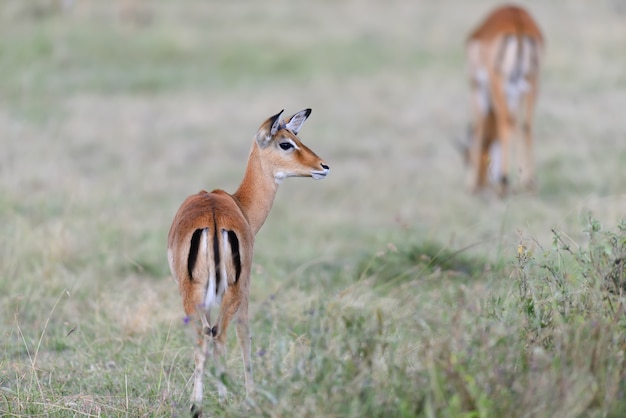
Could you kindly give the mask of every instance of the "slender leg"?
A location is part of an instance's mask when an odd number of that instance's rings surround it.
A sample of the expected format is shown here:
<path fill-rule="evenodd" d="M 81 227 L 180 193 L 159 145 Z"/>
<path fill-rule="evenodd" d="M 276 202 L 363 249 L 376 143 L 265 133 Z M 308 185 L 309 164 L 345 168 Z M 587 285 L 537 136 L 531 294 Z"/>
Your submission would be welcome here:
<path fill-rule="evenodd" d="M 487 111 L 485 108 L 484 97 L 484 93 L 478 82 L 472 82 L 472 105 L 474 120 L 472 138 L 469 153 L 470 167 L 467 184 L 469 191 L 476 194 L 483 185 L 481 179 L 482 154 L 485 128 L 485 119 Z"/>
<path fill-rule="evenodd" d="M 514 123 L 514 117 L 509 110 L 503 85 L 499 83 L 497 77 L 493 76 L 490 78 L 495 81 L 491 83 L 492 93 L 492 97 L 494 104 L 495 121 L 497 137 L 501 145 L 501 166 L 499 190 L 499 194 L 502 198 L 509 192 L 509 181 L 508 177 L 509 171 L 510 147 L 510 139 L 511 127 Z"/>
<path fill-rule="evenodd" d="M 212 342 L 212 356 L 214 367 L 214 379 L 217 387 L 219 400 L 222 402 L 226 399 L 227 394 L 227 390 L 224 384 L 223 379 L 225 371 L 225 351 L 224 338 L 219 339 L 221 338 L 217 337 L 213 337 Z M 223 335 L 225 336 L 225 332 Z"/>
<path fill-rule="evenodd" d="M 532 80 L 530 83 L 530 88 L 524 104 L 524 118 L 522 128 L 523 132 L 524 148 L 521 172 L 521 182 L 524 188 L 528 190 L 533 190 L 535 186 L 534 183 L 534 172 L 532 128 L 533 122 L 533 111 L 536 99 L 536 81 Z"/>
<path fill-rule="evenodd" d="M 484 188 L 487 184 L 487 170 L 489 163 L 489 153 L 485 149 L 484 141 L 480 141 L 484 143 L 483 144 L 481 151 L 479 164 L 478 175 L 478 179 L 477 183 L 478 185 L 478 189 Z"/>
<path fill-rule="evenodd" d="M 486 187 L 491 182 L 498 180 L 500 171 L 499 145 L 496 141 L 495 124 L 495 119 L 494 112 L 490 110 L 485 116 L 483 131 L 479 178 L 480 187 Z"/>
<path fill-rule="evenodd" d="M 251 396 L 254 390 L 253 383 L 253 377 L 251 359 L 251 340 L 248 317 L 248 302 L 246 297 L 242 302 L 238 312 L 236 331 L 239 344 L 241 350 L 244 367 L 245 386 L 247 398 Z"/>
<path fill-rule="evenodd" d="M 199 320 L 199 324 L 197 321 L 197 332 L 200 339 L 195 351 L 195 362 L 194 381 L 191 402 L 191 412 L 193 418 L 202 417 L 203 383 L 204 373 L 207 359 L 209 356 L 213 338 L 212 332 L 212 328 L 210 324 L 210 311 L 205 311 L 201 305 L 197 305 L 196 310 Z"/>
<path fill-rule="evenodd" d="M 229 288 L 224 295 L 216 325 L 213 329 L 214 357 L 215 358 L 218 393 L 220 400 L 224 400 L 226 396 L 227 392 L 226 388 L 223 383 L 222 379 L 225 372 L 225 345 L 228 327 L 231 320 L 237 313 L 242 301 L 242 299 L 239 293 L 241 291 L 240 286 L 235 285 Z"/>
<path fill-rule="evenodd" d="M 195 350 L 195 363 L 194 380 L 191 401 L 191 411 L 192 417 L 197 418 L 202 416 L 203 381 L 204 369 L 207 357 L 209 345 L 209 336 L 203 333 L 202 333 L 200 342 L 198 344 Z"/>

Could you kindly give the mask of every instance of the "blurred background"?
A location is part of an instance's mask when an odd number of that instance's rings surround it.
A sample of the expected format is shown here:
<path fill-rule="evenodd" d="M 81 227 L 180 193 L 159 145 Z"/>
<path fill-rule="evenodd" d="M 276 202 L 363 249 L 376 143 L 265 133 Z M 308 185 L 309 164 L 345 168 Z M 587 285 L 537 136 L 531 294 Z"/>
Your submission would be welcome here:
<path fill-rule="evenodd" d="M 0 66 L 0 166 L 4 224 L 40 222 L 66 230 L 70 244 L 84 249 L 110 245 L 166 275 L 166 264 L 161 256 L 169 223 L 183 197 L 202 188 L 234 191 L 241 178 L 252 136 L 261 122 L 284 107 L 289 114 L 310 106 L 314 111 L 300 137 L 330 164 L 332 174 L 323 182 L 292 179 L 282 187 L 268 226 L 259 236 L 261 257 L 283 257 L 286 250 L 308 256 L 313 245 L 317 254 L 349 253 L 365 239 L 368 245 L 387 233 L 406 230 L 456 246 L 482 241 L 514 239 L 518 229 L 529 230 L 540 238 L 551 227 L 577 225 L 582 211 L 593 210 L 600 218 L 615 219 L 623 214 L 626 152 L 621 145 L 626 136 L 621 114 L 626 104 L 624 49 L 626 9 L 620 1 L 523 2 L 543 28 L 547 44 L 535 125 L 538 191 L 533 195 L 516 195 L 504 200 L 470 197 L 465 190 L 465 170 L 453 142 L 463 138 L 470 114 L 463 48 L 466 35 L 497 2 L 427 1 L 257 2 L 34 0 L 3 2 L 1 7 Z M 101 242 L 107 229 L 122 242 Z"/>
<path fill-rule="evenodd" d="M 4 0 L 0 5 L 0 191 L 2 323 L 6 334 L 15 337 L 15 317 L 41 325 L 45 318 L 24 308 L 30 301 L 48 306 L 65 289 L 78 301 L 64 305 L 65 318 L 100 312 L 131 334 L 145 332 L 154 321 L 176 319 L 182 312 L 174 282 L 170 281 L 165 252 L 169 223 L 185 197 L 202 189 L 222 188 L 233 193 L 242 177 L 253 135 L 264 120 L 284 108 L 289 115 L 308 107 L 314 109 L 299 137 L 332 167 L 326 180 L 288 179 L 281 187 L 271 215 L 257 238 L 252 316 L 260 302 L 311 263 L 324 262 L 348 268 L 363 256 L 393 243 L 432 241 L 452 250 L 472 247 L 467 251 L 495 260 L 515 254 L 522 237 L 550 246 L 552 227 L 576 238 L 582 221 L 589 212 L 606 224 L 616 224 L 626 210 L 626 124 L 626 3 L 618 0 L 519 1 L 530 11 L 544 32 L 546 47 L 535 119 L 536 194 L 515 194 L 502 200 L 490 195 L 475 197 L 465 192 L 465 168 L 453 142 L 464 138 L 469 118 L 469 88 L 463 48 L 467 33 L 499 2 L 483 0 L 299 1 L 105 0 Z M 78 320 L 64 320 L 60 336 L 74 328 Z"/>

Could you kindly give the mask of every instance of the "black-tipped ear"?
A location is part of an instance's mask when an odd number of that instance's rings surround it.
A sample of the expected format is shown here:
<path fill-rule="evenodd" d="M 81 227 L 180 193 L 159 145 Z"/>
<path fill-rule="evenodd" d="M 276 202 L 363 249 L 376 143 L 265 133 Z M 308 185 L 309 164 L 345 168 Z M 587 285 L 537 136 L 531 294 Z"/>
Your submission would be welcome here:
<path fill-rule="evenodd" d="M 282 121 L 281 116 L 284 110 L 281 111 L 264 122 L 257 133 L 256 138 L 257 142 L 260 147 L 265 147 L 282 126 L 284 126 Z"/>
<path fill-rule="evenodd" d="M 270 135 L 273 136 L 276 134 L 281 127 L 282 123 L 280 117 L 284 111 L 284 109 L 278 113 L 270 118 L 271 127 L 270 131 Z"/>
<path fill-rule="evenodd" d="M 293 133 L 297 135 L 303 124 L 310 115 L 311 113 L 311 109 L 307 108 L 293 115 L 286 124 L 286 128 L 293 132 Z"/>

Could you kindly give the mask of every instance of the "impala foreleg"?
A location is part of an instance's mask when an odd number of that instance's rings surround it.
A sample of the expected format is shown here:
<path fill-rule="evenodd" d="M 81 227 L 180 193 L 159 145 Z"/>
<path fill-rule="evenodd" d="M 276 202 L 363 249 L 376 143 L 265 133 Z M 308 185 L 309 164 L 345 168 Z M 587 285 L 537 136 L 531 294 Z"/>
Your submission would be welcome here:
<path fill-rule="evenodd" d="M 534 190 L 534 172 L 533 149 L 533 135 L 532 131 L 533 121 L 533 110 L 536 99 L 536 88 L 534 82 L 528 93 L 524 105 L 524 117 L 522 126 L 524 146 L 521 170 L 521 182 L 523 187 L 528 190 Z"/>
<path fill-rule="evenodd" d="M 514 123 L 514 115 L 509 111 L 506 96 L 502 83 L 492 82 L 491 87 L 493 91 L 492 96 L 494 106 L 496 133 L 500 146 L 500 177 L 498 180 L 498 194 L 503 198 L 509 191 L 509 170 L 510 148 L 510 142 L 511 128 Z M 495 75 L 491 79 L 496 80 Z"/>
<path fill-rule="evenodd" d="M 482 155 L 485 144 L 485 131 L 487 128 L 487 123 L 486 119 L 490 111 L 490 106 L 488 92 L 488 87 L 485 83 L 483 72 L 478 69 L 472 69 L 473 76 L 470 81 L 471 89 L 471 104 L 473 116 L 473 125 L 471 131 L 471 139 L 468 152 L 470 167 L 467 180 L 467 185 L 470 192 L 475 193 L 485 186 L 484 176 L 482 174 Z"/>

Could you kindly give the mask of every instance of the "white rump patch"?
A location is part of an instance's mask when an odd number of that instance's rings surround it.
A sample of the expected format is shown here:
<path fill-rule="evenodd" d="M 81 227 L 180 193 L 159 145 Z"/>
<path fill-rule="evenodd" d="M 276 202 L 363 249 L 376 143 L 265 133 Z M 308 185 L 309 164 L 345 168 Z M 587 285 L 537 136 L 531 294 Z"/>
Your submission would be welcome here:
<path fill-rule="evenodd" d="M 534 43 L 528 37 L 518 38 L 513 36 L 509 36 L 503 39 L 504 44 L 500 66 L 503 78 L 505 92 L 507 96 L 507 102 L 510 110 L 514 113 L 518 111 L 521 100 L 529 90 L 530 86 L 528 80 L 536 70 L 533 66 L 533 61 L 536 57 L 537 51 Z"/>
<path fill-rule="evenodd" d="M 221 262 L 222 264 L 220 268 L 221 276 L 220 286 L 218 290 L 219 294 L 220 302 L 222 297 L 226 291 L 228 287 L 228 271 L 227 266 L 230 262 L 231 265 L 233 256 L 232 251 L 228 237 L 228 231 L 223 228 L 221 232 L 222 238 L 222 253 Z"/>
<path fill-rule="evenodd" d="M 525 79 L 532 76 L 539 70 L 533 67 L 538 64 L 538 52 L 537 47 L 535 42 L 527 37 L 522 38 L 522 54 L 520 66 L 522 75 Z"/>
<path fill-rule="evenodd" d="M 205 310 L 209 311 L 212 306 L 219 306 L 219 302 L 216 297 L 216 277 L 214 260 L 212 260 L 212 250 L 210 252 L 208 235 L 209 231 L 206 227 L 202 232 L 198 253 L 198 258 L 201 257 L 205 260 L 208 266 L 208 280 L 205 297 L 204 306 Z"/>
<path fill-rule="evenodd" d="M 497 67 L 505 78 L 511 78 L 518 69 L 518 50 L 520 47 L 517 37 L 511 35 L 509 36 L 505 36 L 502 40 L 505 46 L 501 46 L 498 50 L 499 57 L 501 61 L 497 63 Z"/>

